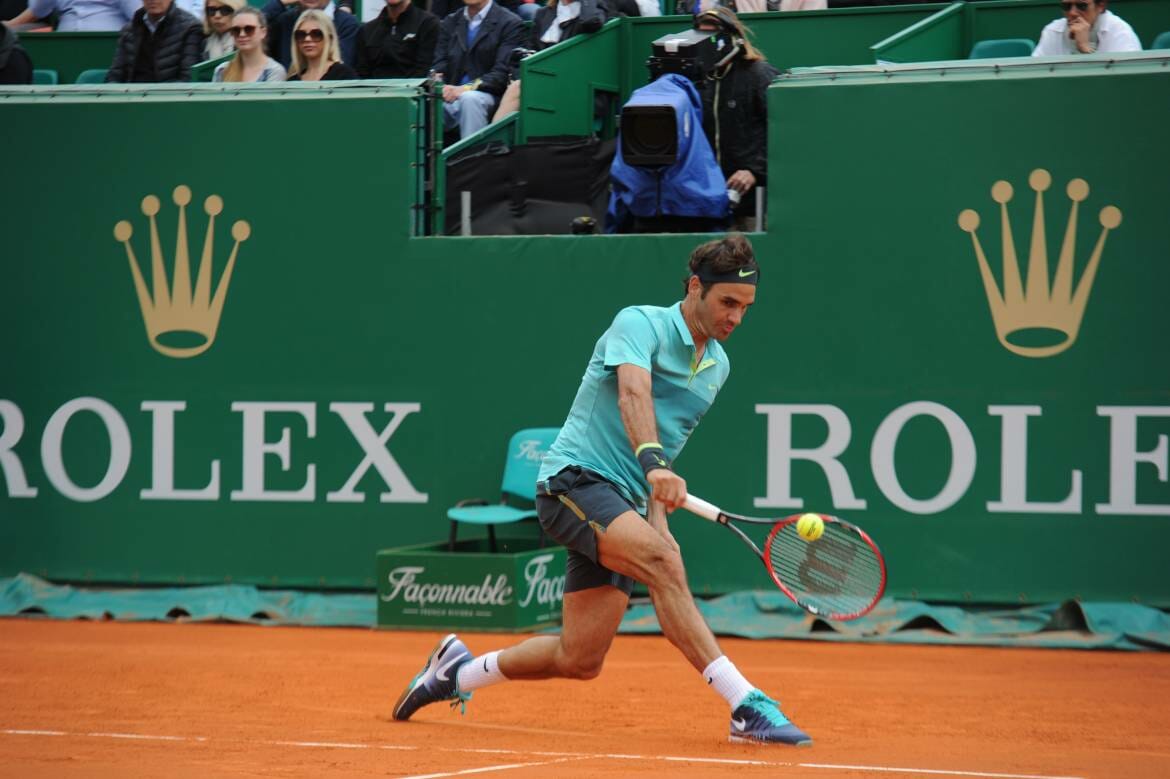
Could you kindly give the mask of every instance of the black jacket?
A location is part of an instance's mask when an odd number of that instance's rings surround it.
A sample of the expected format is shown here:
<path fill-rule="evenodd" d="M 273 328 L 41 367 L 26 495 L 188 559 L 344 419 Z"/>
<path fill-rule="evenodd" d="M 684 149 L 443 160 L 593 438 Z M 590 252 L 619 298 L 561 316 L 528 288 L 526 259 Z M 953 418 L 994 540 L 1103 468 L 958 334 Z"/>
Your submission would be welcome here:
<path fill-rule="evenodd" d="M 754 175 L 759 186 L 766 184 L 767 99 L 766 90 L 779 71 L 767 62 L 736 59 L 722 79 L 708 79 L 697 85 L 703 102 L 703 124 L 705 133 L 726 177 L 738 170 L 747 169 Z"/>
<path fill-rule="evenodd" d="M 353 80 L 359 78 L 354 69 L 342 62 L 334 62 L 321 77 L 320 81 L 347 80 Z M 296 74 L 288 77 L 288 82 L 301 81 L 300 74 Z"/>
<path fill-rule="evenodd" d="M 561 42 L 579 34 L 596 32 L 604 25 L 608 18 L 607 7 L 596 0 L 581 0 L 581 10 L 579 16 L 563 26 Z M 529 47 L 534 50 L 541 50 L 552 45 L 542 42 L 541 38 L 556 19 L 556 4 L 542 5 L 542 7 L 537 11 L 531 31 Z"/>
<path fill-rule="evenodd" d="M 393 23 L 389 20 L 388 10 L 384 8 L 378 17 L 362 25 L 357 39 L 355 69 L 362 78 L 397 78 L 426 77 L 433 61 L 439 33 L 440 19 L 412 3 Z"/>
<path fill-rule="evenodd" d="M 281 63 L 286 69 L 290 66 L 291 60 L 293 30 L 296 22 L 305 9 L 297 3 L 285 6 L 280 0 L 271 0 L 262 8 L 268 23 L 268 54 Z M 338 40 L 342 61 L 352 66 L 355 60 L 355 48 L 357 36 L 361 24 L 353 14 L 335 9 L 332 20 L 338 36 Z"/>
<path fill-rule="evenodd" d="M 6 26 L 0 24 L 0 84 L 31 84 L 33 67 L 30 58 L 25 50 L 19 43 L 17 35 Z"/>
<path fill-rule="evenodd" d="M 201 21 L 172 3 L 152 35 L 144 21 L 145 10 L 141 8 L 136 11 L 131 21 L 121 29 L 113 61 L 106 75 L 106 82 L 123 83 L 133 82 L 150 83 L 190 81 L 190 67 L 202 60 L 204 37 Z"/>
<path fill-rule="evenodd" d="M 510 67 L 509 59 L 513 50 L 524 43 L 525 37 L 523 22 L 513 13 L 494 1 L 478 30 L 476 37 L 469 50 L 467 43 L 468 21 L 463 10 L 455 11 L 442 20 L 433 69 L 436 73 L 442 73 L 444 82 L 457 86 L 466 76 L 470 81 L 481 80 L 478 89 L 498 97 L 502 95 L 507 86 Z"/>

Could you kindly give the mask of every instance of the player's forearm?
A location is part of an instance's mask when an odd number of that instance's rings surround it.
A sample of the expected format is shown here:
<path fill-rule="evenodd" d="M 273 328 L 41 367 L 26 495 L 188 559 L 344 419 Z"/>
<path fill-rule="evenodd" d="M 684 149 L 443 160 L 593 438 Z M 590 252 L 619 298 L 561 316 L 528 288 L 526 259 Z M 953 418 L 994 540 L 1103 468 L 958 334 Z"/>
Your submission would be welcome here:
<path fill-rule="evenodd" d="M 642 368 L 632 365 L 620 365 L 618 369 L 619 390 L 618 395 L 619 410 L 631 447 L 635 452 L 641 444 L 657 442 L 658 434 L 649 372 Z"/>

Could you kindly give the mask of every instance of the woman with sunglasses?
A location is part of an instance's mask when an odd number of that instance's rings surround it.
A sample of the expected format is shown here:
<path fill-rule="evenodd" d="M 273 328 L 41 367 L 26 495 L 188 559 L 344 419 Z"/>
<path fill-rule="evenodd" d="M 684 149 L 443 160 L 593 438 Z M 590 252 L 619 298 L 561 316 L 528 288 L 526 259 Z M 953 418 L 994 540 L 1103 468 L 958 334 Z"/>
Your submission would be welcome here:
<path fill-rule="evenodd" d="M 216 67 L 213 76 L 214 82 L 274 82 L 286 80 L 286 72 L 279 62 L 266 55 L 267 23 L 264 14 L 255 7 L 245 6 L 235 13 L 229 30 L 235 42 L 236 54 L 231 60 Z"/>
<path fill-rule="evenodd" d="M 217 59 L 235 50 L 234 40 L 230 30 L 234 14 L 243 6 L 243 0 L 207 0 L 204 9 L 203 27 L 206 38 L 204 49 L 204 56 L 205 60 Z"/>
<path fill-rule="evenodd" d="M 357 79 L 358 75 L 354 69 L 342 62 L 338 37 L 333 21 L 323 11 L 312 9 L 302 13 L 294 25 L 292 54 L 289 81 L 313 81 Z"/>

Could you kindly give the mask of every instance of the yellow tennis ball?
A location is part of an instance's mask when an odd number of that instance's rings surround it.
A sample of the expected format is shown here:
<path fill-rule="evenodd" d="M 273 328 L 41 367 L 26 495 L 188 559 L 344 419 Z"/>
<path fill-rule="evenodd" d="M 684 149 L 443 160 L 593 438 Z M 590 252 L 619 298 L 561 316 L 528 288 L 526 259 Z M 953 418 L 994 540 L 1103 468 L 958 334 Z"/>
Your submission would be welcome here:
<path fill-rule="evenodd" d="M 798 534 L 806 541 L 810 542 L 815 541 L 821 537 L 824 531 L 824 521 L 820 516 L 814 513 L 806 513 L 797 520 L 796 526 Z"/>

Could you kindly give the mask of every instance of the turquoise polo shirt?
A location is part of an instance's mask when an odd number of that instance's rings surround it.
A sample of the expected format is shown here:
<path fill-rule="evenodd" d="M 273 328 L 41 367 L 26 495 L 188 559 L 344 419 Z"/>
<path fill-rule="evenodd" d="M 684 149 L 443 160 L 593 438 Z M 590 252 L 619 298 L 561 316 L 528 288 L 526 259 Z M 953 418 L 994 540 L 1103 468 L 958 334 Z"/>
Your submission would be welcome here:
<path fill-rule="evenodd" d="M 671 462 L 676 458 L 729 376 L 729 362 L 720 342 L 709 338 L 703 359 L 696 364 L 694 341 L 681 313 L 681 302 L 669 307 L 637 306 L 622 309 L 604 334 L 598 340 L 567 419 L 541 466 L 539 480 L 550 478 L 566 467 L 574 465 L 592 470 L 613 483 L 640 508 L 646 504 L 648 487 L 625 429 L 618 406 L 617 365 L 634 364 L 651 372 L 654 409 L 660 442 Z"/>

